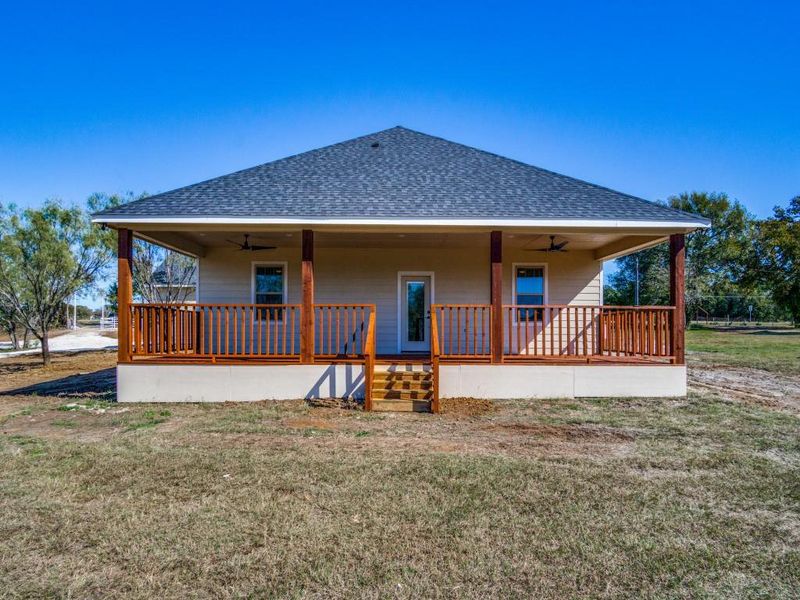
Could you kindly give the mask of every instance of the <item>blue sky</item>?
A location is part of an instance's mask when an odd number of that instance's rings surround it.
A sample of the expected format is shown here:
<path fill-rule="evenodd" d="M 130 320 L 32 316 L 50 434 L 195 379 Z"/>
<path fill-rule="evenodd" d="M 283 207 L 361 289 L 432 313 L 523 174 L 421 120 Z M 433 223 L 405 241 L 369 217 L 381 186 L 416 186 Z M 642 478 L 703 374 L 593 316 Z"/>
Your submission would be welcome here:
<path fill-rule="evenodd" d="M 82 202 L 91 192 L 161 191 L 398 124 L 466 143 L 653 200 L 691 189 L 728 192 L 762 217 L 800 191 L 800 6 L 791 2 L 580 2 L 473 3 L 467 2 L 263 3 L 197 2 L 185 3 L 8 3 L 0 9 L 0 202 L 35 205 L 50 197 Z"/>

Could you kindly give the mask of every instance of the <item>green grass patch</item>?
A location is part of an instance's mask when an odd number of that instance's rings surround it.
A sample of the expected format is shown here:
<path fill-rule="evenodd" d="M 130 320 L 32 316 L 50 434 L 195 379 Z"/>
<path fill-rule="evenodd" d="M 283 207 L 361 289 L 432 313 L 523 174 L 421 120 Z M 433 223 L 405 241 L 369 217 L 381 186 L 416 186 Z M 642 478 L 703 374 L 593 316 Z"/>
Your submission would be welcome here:
<path fill-rule="evenodd" d="M 715 328 L 692 328 L 686 332 L 687 351 L 703 354 L 697 358 L 701 361 L 740 367 L 750 367 L 792 375 L 800 375 L 800 329 L 784 329 L 768 330 L 757 328 L 737 329 Z"/>
<path fill-rule="evenodd" d="M 146 410 L 139 414 L 134 415 L 133 418 L 125 423 L 126 427 L 126 431 L 134 431 L 144 429 L 152 428 L 167 421 L 172 414 L 169 410 Z"/>

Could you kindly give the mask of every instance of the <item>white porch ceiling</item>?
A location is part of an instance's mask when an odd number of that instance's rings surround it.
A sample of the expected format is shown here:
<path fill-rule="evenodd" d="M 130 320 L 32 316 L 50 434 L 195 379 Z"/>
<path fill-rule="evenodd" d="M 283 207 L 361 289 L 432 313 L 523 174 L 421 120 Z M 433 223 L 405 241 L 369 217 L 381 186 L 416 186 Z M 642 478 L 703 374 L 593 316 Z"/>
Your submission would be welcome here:
<path fill-rule="evenodd" d="M 489 234 L 484 232 L 455 233 L 451 232 L 343 232 L 315 231 L 315 247 L 366 248 L 380 247 L 407 248 L 473 247 L 483 245 L 489 247 Z M 571 251 L 594 250 L 596 259 L 603 260 L 623 255 L 665 240 L 666 236 L 652 234 L 634 235 L 627 233 L 566 233 L 518 232 L 505 233 L 503 237 L 504 246 L 510 248 L 532 249 L 547 247 L 550 242 L 550 235 L 555 235 L 557 243 L 568 241 L 566 249 Z M 234 247 L 228 240 L 239 242 L 243 241 L 243 232 L 218 230 L 190 231 L 136 230 L 136 235 L 148 240 L 191 255 L 202 256 L 207 248 L 224 247 Z M 300 247 L 301 233 L 297 231 L 259 231 L 255 228 L 249 232 L 251 244 L 296 248 Z"/>

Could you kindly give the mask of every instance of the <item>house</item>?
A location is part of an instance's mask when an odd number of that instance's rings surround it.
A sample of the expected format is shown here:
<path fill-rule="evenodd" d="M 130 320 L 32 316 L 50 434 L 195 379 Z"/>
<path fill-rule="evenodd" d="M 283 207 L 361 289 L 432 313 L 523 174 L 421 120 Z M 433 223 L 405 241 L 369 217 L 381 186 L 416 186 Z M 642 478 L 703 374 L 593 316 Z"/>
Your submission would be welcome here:
<path fill-rule="evenodd" d="M 120 311 L 118 393 L 119 401 L 218 401 L 357 396 L 372 410 L 438 410 L 441 397 L 515 398 L 685 395 L 684 326 L 684 234 L 710 225 L 706 219 L 470 147 L 400 127 L 396 127 L 136 201 L 96 214 L 93 220 L 118 230 Z M 197 305 L 133 304 L 131 293 L 131 240 L 134 235 L 198 258 Z M 603 305 L 602 262 L 661 243 L 670 243 L 671 306 L 616 307 Z"/>
<path fill-rule="evenodd" d="M 194 264 L 164 258 L 153 271 L 152 278 L 152 291 L 154 298 L 161 302 L 194 303 L 196 299 L 197 281 L 197 270 Z"/>

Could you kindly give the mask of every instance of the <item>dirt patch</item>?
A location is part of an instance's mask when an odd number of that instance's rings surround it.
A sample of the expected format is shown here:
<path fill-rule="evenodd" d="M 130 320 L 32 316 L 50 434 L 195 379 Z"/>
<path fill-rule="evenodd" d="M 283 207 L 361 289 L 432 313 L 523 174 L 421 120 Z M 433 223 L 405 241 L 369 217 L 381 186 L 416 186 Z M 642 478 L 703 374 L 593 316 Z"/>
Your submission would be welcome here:
<path fill-rule="evenodd" d="M 281 422 L 284 426 L 295 429 L 307 429 L 330 430 L 334 430 L 339 428 L 335 422 L 323 418 L 303 417 L 297 417 L 295 418 L 285 419 Z"/>
<path fill-rule="evenodd" d="M 688 385 L 700 391 L 711 392 L 732 400 L 774 408 L 795 414 L 800 414 L 800 378 L 765 371 L 757 369 L 706 364 L 701 367 L 690 367 L 688 375 Z"/>
<path fill-rule="evenodd" d="M 64 411 L 60 410 L 46 410 L 28 415 L 18 414 L 4 421 L 1 427 L 1 434 L 11 436 L 20 435 L 59 440 L 69 439 L 74 441 L 89 442 L 106 440 L 111 435 L 123 432 L 126 427 L 118 422 L 118 415 L 128 412 L 128 408 L 116 408 L 102 412 L 89 410 Z"/>
<path fill-rule="evenodd" d="M 441 413 L 454 416 L 479 416 L 495 412 L 497 408 L 496 404 L 489 400 L 463 397 L 461 398 L 449 398 L 440 400 Z"/>

